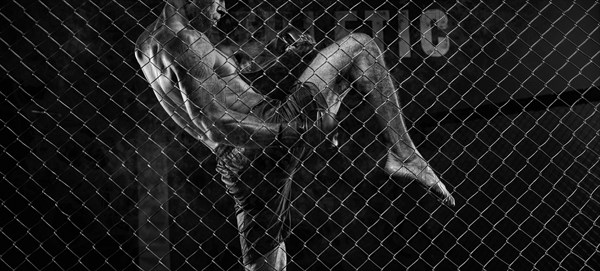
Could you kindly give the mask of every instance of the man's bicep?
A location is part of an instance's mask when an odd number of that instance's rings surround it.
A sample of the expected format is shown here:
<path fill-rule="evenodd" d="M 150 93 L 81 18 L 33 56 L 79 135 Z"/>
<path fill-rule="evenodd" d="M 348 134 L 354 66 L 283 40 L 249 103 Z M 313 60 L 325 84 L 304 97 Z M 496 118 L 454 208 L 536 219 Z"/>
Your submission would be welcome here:
<path fill-rule="evenodd" d="M 200 81 L 208 80 L 214 73 L 214 53 L 215 49 L 209 42 L 202 39 L 202 36 L 194 37 L 197 35 L 188 35 L 188 32 L 182 33 L 178 33 L 178 37 L 174 39 L 166 45 L 168 56 L 176 69 L 180 70 L 178 75 L 184 75 L 180 73 L 185 71 L 185 75 L 192 77 Z"/>
<path fill-rule="evenodd" d="M 206 63 L 201 59 L 195 58 L 194 54 L 187 54 L 189 59 L 175 62 L 171 66 L 171 70 L 174 75 L 175 88 L 178 92 L 180 108 L 180 115 L 185 115 L 184 119 L 188 120 L 191 125 L 200 130 L 213 141 L 219 142 L 218 137 L 214 137 L 216 124 L 221 121 L 220 117 L 224 107 L 221 104 L 217 89 L 223 87 L 211 73 Z M 195 59 L 200 62 L 192 64 L 190 59 Z M 187 56 L 185 54 L 179 59 L 183 59 Z"/>
<path fill-rule="evenodd" d="M 225 83 L 220 83 L 217 79 L 209 77 L 207 78 L 200 78 L 181 70 L 178 77 L 178 88 L 181 93 L 181 97 L 184 105 L 191 117 L 194 118 L 202 116 L 209 117 L 216 111 L 223 111 L 226 107 L 223 101 L 222 94 L 222 90 L 225 86 Z"/>
<path fill-rule="evenodd" d="M 218 96 L 227 85 L 217 77 L 213 68 L 214 60 L 212 60 L 211 54 L 202 50 L 185 47 L 185 46 L 177 50 L 181 52 L 175 56 L 173 60 L 172 69 L 176 76 L 178 86 L 184 95 L 198 106 L 202 107 L 211 102 L 218 101 Z"/>
<path fill-rule="evenodd" d="M 180 106 L 172 101 L 168 98 L 161 95 L 157 94 L 157 98 L 158 98 L 161 105 L 165 111 L 175 122 L 178 125 L 195 138 L 200 139 L 204 139 L 206 136 L 204 131 L 195 126 L 185 110 Z"/>

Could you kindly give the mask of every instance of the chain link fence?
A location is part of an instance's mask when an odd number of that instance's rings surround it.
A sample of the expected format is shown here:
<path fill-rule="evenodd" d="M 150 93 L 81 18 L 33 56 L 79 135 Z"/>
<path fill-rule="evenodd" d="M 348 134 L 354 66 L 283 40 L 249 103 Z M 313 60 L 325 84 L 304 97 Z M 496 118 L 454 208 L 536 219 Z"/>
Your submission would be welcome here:
<path fill-rule="evenodd" d="M 375 38 L 396 84 L 408 130 L 416 145 L 457 199 L 456 207 L 441 206 L 434 196 L 415 183 L 388 177 L 379 165 L 386 148 L 378 142 L 381 131 L 361 97 L 351 91 L 339 108 L 338 148 L 318 148 L 304 160 L 291 185 L 291 233 L 287 240 L 288 270 L 600 270 L 600 137 L 599 84 L 600 72 L 600 6 L 597 1 L 576 0 L 514 1 L 431 0 L 427 1 L 246 0 L 226 3 L 228 12 L 208 35 L 216 46 L 235 44 L 248 50 L 272 50 L 268 45 L 290 24 L 313 36 L 319 49 L 350 33 L 362 32 Z M 243 270 L 234 203 L 216 171 L 216 158 L 211 150 L 177 126 L 159 104 L 135 59 L 135 40 L 162 12 L 165 1 L 103 0 L 82 1 L 12 0 L 0 2 L 1 116 L 2 179 L 1 183 L 0 265 L 3 270 Z M 257 88 L 272 84 L 274 77 L 253 81 Z"/>

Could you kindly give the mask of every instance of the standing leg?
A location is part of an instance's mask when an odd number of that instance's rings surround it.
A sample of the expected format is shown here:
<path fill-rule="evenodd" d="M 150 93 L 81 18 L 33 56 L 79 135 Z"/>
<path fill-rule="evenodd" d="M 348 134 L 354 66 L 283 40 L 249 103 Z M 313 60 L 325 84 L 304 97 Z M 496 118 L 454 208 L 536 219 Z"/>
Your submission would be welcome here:
<path fill-rule="evenodd" d="M 383 59 L 383 55 L 375 42 L 370 36 L 363 34 L 351 34 L 321 51 L 306 70 L 299 78 L 299 82 L 310 82 L 316 85 L 328 103 L 331 115 L 336 115 L 341 102 L 347 93 L 347 87 L 351 85 L 364 96 L 367 102 L 375 108 L 375 114 L 378 121 L 384 130 L 384 144 L 389 148 L 384 169 L 393 176 L 409 177 L 415 179 L 441 196 L 447 205 L 454 205 L 454 199 L 426 161 L 418 151 L 408 133 L 404 122 L 395 87 Z"/>
<path fill-rule="evenodd" d="M 239 234 L 244 268 L 248 271 L 285 270 L 287 265 L 287 257 L 284 241 L 290 233 L 290 199 L 292 175 L 297 168 L 299 162 L 298 157 L 302 157 L 304 149 L 300 148 L 284 149 L 280 148 L 254 149 L 249 150 L 241 148 L 220 146 L 216 152 L 218 157 L 217 170 L 226 186 L 228 194 L 232 196 L 235 201 L 236 218 Z"/>

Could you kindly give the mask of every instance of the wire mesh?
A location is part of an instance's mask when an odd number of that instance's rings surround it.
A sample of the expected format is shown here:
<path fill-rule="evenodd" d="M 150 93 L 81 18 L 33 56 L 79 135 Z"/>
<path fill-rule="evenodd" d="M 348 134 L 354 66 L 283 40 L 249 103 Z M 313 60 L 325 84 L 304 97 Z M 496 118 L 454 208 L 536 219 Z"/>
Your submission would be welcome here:
<path fill-rule="evenodd" d="M 288 270 L 484 270 L 599 270 L 600 124 L 598 79 L 600 75 L 600 7 L 597 1 L 576 0 L 510 1 L 433 0 L 429 1 L 313 1 L 245 0 L 225 3 L 227 11 L 214 28 L 204 31 L 213 45 L 239 65 L 240 71 L 264 64 L 285 52 L 285 30 L 293 27 L 314 41 L 315 52 L 320 52 L 351 33 L 366 33 L 381 51 L 395 86 L 408 131 L 418 150 L 438 174 L 456 200 L 454 208 L 441 205 L 437 197 L 410 178 L 391 178 L 382 165 L 386 159 L 385 130 L 375 118 L 379 104 L 371 104 L 355 81 L 338 110 L 337 145 L 321 144 L 305 153 L 290 183 L 289 234 L 285 240 Z M 90 1 L 11 0 L 0 3 L 1 112 L 2 179 L 1 183 L 0 265 L 2 270 L 242 270 L 244 264 L 234 200 L 220 173 L 216 152 L 178 126 L 160 104 L 135 57 L 136 41 L 143 31 L 164 14 L 165 5 L 181 1 L 94 0 Z M 285 99 L 296 75 L 304 71 L 318 53 L 296 60 L 289 70 L 247 74 L 251 86 L 276 99 Z M 252 179 L 264 184 L 253 192 L 277 195 L 281 192 L 264 171 L 290 162 L 268 151 L 255 156 L 251 166 L 264 166 Z"/>

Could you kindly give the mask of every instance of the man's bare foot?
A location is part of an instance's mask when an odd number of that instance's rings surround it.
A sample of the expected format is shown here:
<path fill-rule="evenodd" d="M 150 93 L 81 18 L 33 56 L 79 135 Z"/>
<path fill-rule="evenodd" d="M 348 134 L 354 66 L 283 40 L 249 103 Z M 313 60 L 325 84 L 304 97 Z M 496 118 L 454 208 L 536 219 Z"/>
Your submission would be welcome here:
<path fill-rule="evenodd" d="M 394 154 L 390 152 L 388 154 L 384 170 L 393 176 L 416 179 L 420 183 L 432 191 L 439 197 L 442 199 L 442 203 L 452 207 L 455 205 L 455 200 L 445 186 L 433 171 L 431 167 L 421 158 L 419 154 L 414 154 L 417 158 L 407 163 L 404 162 Z"/>

